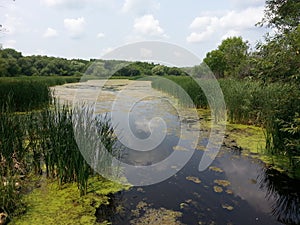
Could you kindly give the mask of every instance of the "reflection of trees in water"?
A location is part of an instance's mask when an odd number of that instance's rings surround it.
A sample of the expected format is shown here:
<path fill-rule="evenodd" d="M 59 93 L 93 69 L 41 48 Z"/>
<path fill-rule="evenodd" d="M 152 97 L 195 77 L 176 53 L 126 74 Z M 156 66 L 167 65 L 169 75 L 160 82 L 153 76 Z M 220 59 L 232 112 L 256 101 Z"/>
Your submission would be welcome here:
<path fill-rule="evenodd" d="M 275 200 L 272 206 L 272 213 L 277 219 L 279 221 L 283 223 L 293 225 L 300 224 L 300 189 L 299 191 L 300 184 L 300 180 L 292 179 L 285 175 L 273 169 L 267 168 L 260 177 L 260 188 L 267 190 L 267 198 L 271 199 L 274 198 Z"/>

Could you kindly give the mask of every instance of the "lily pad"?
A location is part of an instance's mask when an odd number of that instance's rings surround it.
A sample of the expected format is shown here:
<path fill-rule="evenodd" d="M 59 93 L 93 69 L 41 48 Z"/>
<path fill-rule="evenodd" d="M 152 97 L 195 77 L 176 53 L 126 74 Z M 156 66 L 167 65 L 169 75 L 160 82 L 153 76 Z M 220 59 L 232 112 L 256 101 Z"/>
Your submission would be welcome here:
<path fill-rule="evenodd" d="M 188 149 L 182 146 L 176 145 L 178 146 L 174 146 L 173 149 L 175 151 L 190 151 Z"/>
<path fill-rule="evenodd" d="M 213 188 L 216 193 L 219 193 L 223 192 L 223 188 L 218 186 L 214 186 Z"/>
<path fill-rule="evenodd" d="M 180 209 L 184 209 L 184 208 L 188 207 L 188 204 L 186 203 L 180 203 Z"/>
<path fill-rule="evenodd" d="M 235 208 L 234 207 L 227 204 L 222 204 L 222 208 L 225 209 L 229 210 L 227 211 L 231 211 Z"/>
<path fill-rule="evenodd" d="M 208 168 L 210 169 L 209 170 L 216 172 L 222 173 L 223 172 L 224 172 L 222 169 L 217 167 L 212 166 Z"/>
<path fill-rule="evenodd" d="M 226 189 L 226 193 L 229 194 L 233 194 L 233 191 L 228 189 L 227 191 Z"/>
<path fill-rule="evenodd" d="M 186 179 L 193 182 L 198 184 L 202 182 L 201 181 L 199 178 L 191 176 L 187 176 L 189 177 L 186 177 Z"/>
<path fill-rule="evenodd" d="M 226 187 L 230 185 L 231 185 L 230 181 L 226 180 L 214 180 L 214 184 L 215 183 L 221 186 Z"/>
<path fill-rule="evenodd" d="M 164 208 L 157 209 L 149 208 L 143 216 L 139 218 L 131 220 L 130 223 L 133 225 L 158 225 L 156 224 L 165 225 L 180 225 L 183 224 L 179 221 L 177 219 L 182 216 L 182 213 L 180 212 L 169 210 L 168 210 Z"/>

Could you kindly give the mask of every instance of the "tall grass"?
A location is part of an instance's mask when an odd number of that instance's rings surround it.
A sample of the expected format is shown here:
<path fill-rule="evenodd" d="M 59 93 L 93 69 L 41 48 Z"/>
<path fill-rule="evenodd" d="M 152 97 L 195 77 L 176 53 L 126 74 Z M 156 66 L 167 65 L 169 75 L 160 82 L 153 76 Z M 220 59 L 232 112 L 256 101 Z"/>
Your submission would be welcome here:
<path fill-rule="evenodd" d="M 76 77 L 17 77 L 15 78 L 0 78 L 0 107 L 5 105 L 8 106 L 11 111 L 26 111 L 41 108 L 46 106 L 50 104 L 51 98 L 51 94 L 49 88 L 50 86 L 59 85 L 69 82 L 76 82 L 80 79 Z"/>
<path fill-rule="evenodd" d="M 24 147 L 24 135 L 25 137 L 23 122 L 21 117 L 10 113 L 8 108 L 3 107 L 0 111 L 0 208 L 5 211 L 12 215 L 19 214 L 24 208 L 21 199 L 21 195 L 19 191 L 18 192 L 18 187 L 21 181 L 20 178 L 27 171 L 23 169 L 26 167 L 26 161 L 25 159 L 26 151 Z"/>
<path fill-rule="evenodd" d="M 163 77 L 167 79 L 153 79 L 152 82 L 152 87 L 159 90 L 164 91 L 175 97 L 179 99 L 180 103 L 184 105 L 185 106 L 190 106 L 190 101 L 186 99 L 187 95 L 191 99 L 196 107 L 201 108 L 207 108 L 208 106 L 208 102 L 206 97 L 200 86 L 190 77 L 186 76 L 165 76 Z M 183 94 L 182 89 L 184 90 L 186 94 Z"/>
<path fill-rule="evenodd" d="M 112 150 L 115 140 L 110 122 L 105 118 L 91 116 L 91 110 L 89 106 L 78 106 L 78 108 L 73 109 L 66 105 L 61 105 L 55 101 L 50 106 L 38 111 L 34 111 L 23 114 L 11 112 L 9 108 L 3 108 L 0 115 L 0 208 L 12 215 L 19 214 L 24 207 L 22 203 L 22 194 L 24 187 L 20 188 L 20 184 L 25 184 L 32 175 L 38 176 L 44 174 L 50 179 L 54 179 L 61 185 L 71 182 L 76 182 L 81 195 L 86 194 L 89 176 L 94 175 L 94 171 L 100 162 L 104 162 L 101 166 L 111 167 L 110 162 L 104 158 L 107 153 L 104 149 L 115 156 L 118 156 L 118 150 Z M 81 139 L 93 144 L 82 150 L 78 144 L 82 142 L 77 138 L 75 131 L 80 131 L 79 135 Z M 98 161 L 89 161 L 82 152 L 84 149 L 90 151 L 89 157 L 95 157 L 97 151 Z"/>
<path fill-rule="evenodd" d="M 45 172 L 48 178 L 57 178 L 60 185 L 70 182 L 77 182 L 81 195 L 86 194 L 88 177 L 93 173 L 92 161 L 89 157 L 94 157 L 98 149 L 101 155 L 105 154 L 104 148 L 112 153 L 113 145 L 115 140 L 113 136 L 113 130 L 109 121 L 99 117 L 93 117 L 91 107 L 89 106 L 79 106 L 73 109 L 65 105 L 61 105 L 55 101 L 51 108 L 47 108 L 38 112 L 34 112 L 30 114 L 30 120 L 39 121 L 31 127 L 29 133 L 30 141 L 29 143 L 33 157 L 33 162 L 41 162 L 34 164 L 34 171 L 42 171 L 42 162 L 45 166 Z M 81 144 L 84 140 L 85 144 Z"/>

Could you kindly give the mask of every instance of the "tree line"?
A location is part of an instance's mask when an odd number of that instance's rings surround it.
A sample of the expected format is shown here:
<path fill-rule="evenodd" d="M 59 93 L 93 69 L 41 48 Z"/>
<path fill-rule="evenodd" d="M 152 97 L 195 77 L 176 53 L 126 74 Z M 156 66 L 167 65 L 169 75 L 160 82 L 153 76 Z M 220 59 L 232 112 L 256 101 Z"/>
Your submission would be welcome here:
<path fill-rule="evenodd" d="M 110 75 L 130 77 L 136 76 L 167 75 L 183 75 L 185 74 L 181 69 L 174 67 L 169 67 L 158 64 L 143 62 L 131 62 L 115 60 L 110 60 L 92 59 L 88 60 L 80 59 L 69 59 L 37 55 L 27 56 L 23 56 L 22 53 L 10 48 L 5 49 L 0 49 L 0 77 L 36 76 L 82 76 L 83 74 L 98 77 L 106 77 Z"/>

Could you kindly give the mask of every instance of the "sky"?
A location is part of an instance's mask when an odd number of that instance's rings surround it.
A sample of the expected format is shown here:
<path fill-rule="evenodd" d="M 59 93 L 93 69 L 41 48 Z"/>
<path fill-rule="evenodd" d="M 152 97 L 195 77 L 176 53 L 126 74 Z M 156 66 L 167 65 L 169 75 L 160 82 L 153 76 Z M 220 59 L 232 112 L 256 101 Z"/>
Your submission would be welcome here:
<path fill-rule="evenodd" d="M 208 1 L 200 0 L 91 0 L 18 0 L 13 1 L 7 0 L 0 0 L 0 23 L 6 30 L 0 34 L 0 42 L 4 48 L 14 48 L 26 55 L 45 55 L 68 58 L 81 58 L 86 59 L 99 58 L 111 50 L 124 45 L 141 41 L 161 41 L 177 45 L 195 54 L 199 59 L 203 59 L 208 51 L 215 50 L 224 38 L 235 36 L 241 36 L 254 47 L 258 40 L 262 40 L 266 29 L 254 26 L 263 16 L 265 0 L 212 0 Z"/>

